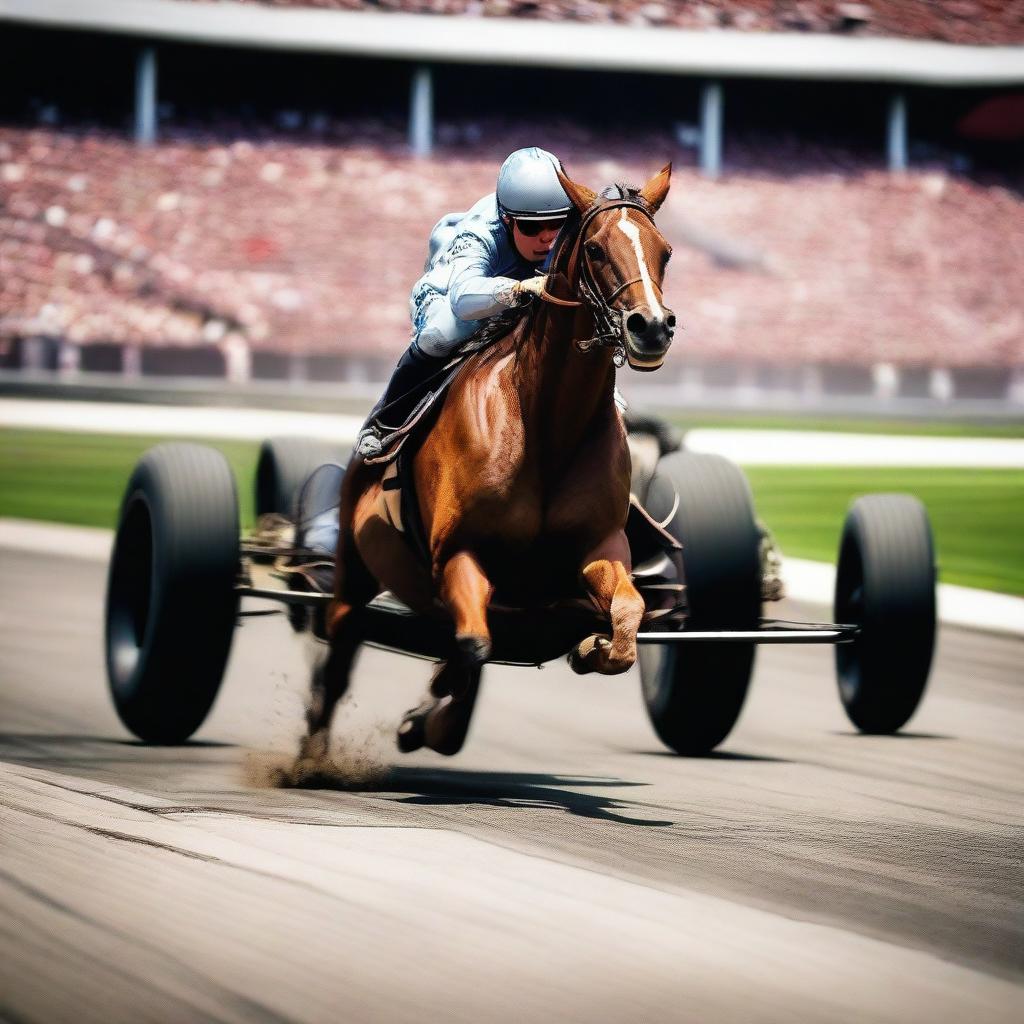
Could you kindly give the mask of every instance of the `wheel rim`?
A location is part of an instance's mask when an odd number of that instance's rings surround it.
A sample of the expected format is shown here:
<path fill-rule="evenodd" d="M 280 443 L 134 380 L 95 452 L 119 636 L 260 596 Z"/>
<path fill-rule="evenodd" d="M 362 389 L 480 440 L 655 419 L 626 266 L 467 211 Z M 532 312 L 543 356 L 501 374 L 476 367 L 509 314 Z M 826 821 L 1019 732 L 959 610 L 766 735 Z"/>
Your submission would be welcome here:
<path fill-rule="evenodd" d="M 864 625 L 864 591 L 863 568 L 857 546 L 848 541 L 844 546 L 837 575 L 839 581 L 835 604 L 836 621 L 857 626 L 862 630 Z M 844 703 L 849 704 L 856 698 L 860 685 L 860 670 L 863 653 L 863 633 L 854 642 L 835 646 L 838 682 L 841 697 Z"/>
<path fill-rule="evenodd" d="M 111 565 L 108 599 L 108 653 L 112 681 L 119 692 L 130 690 L 149 628 L 152 599 L 153 564 L 153 541 L 152 520 L 149 506 L 141 495 L 135 495 L 130 501 L 123 517 Z"/>

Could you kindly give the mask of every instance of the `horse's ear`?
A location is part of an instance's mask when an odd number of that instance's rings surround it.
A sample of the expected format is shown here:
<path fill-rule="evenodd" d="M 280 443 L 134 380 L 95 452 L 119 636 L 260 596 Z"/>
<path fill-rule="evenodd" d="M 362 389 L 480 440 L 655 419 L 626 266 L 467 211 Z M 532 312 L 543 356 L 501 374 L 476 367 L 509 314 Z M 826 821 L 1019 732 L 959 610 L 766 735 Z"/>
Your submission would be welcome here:
<path fill-rule="evenodd" d="M 568 197 L 573 204 L 581 213 L 586 211 L 594 202 L 596 198 L 596 193 L 585 186 L 575 182 L 567 176 L 561 166 L 557 166 L 556 171 L 559 180 Z"/>
<path fill-rule="evenodd" d="M 669 191 L 672 167 L 671 161 L 648 181 L 640 191 L 640 195 L 650 208 L 652 212 L 657 212 L 663 203 Z"/>

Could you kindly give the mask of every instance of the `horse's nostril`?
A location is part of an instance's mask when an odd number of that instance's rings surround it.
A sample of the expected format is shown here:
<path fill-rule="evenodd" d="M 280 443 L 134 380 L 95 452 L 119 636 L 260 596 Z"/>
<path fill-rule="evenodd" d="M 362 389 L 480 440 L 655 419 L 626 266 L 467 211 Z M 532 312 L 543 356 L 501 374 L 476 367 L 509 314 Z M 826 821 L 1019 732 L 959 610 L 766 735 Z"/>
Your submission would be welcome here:
<path fill-rule="evenodd" d="M 629 332 L 636 336 L 642 336 L 647 327 L 647 322 L 645 318 L 642 314 L 634 312 L 627 318 L 626 325 Z"/>
<path fill-rule="evenodd" d="M 674 314 L 669 314 L 666 319 L 667 326 L 671 330 L 675 329 L 676 323 L 676 318 Z"/>

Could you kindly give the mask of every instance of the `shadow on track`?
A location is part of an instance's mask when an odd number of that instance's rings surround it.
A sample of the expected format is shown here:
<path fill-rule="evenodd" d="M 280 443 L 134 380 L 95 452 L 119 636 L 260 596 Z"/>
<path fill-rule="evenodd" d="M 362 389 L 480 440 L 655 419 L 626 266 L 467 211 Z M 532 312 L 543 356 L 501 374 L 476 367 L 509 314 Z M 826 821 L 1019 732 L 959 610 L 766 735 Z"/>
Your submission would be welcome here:
<path fill-rule="evenodd" d="M 599 792 L 575 792 L 577 788 L 614 788 L 640 786 L 647 783 L 629 782 L 620 779 L 528 773 L 462 771 L 451 769 L 427 769 L 397 767 L 388 774 L 387 788 L 407 795 L 399 798 L 398 802 L 430 806 L 475 805 L 509 808 L 539 808 L 560 809 L 573 815 L 623 824 L 657 827 L 671 826 L 676 822 L 633 817 L 621 812 L 640 806 L 612 798 Z"/>
<path fill-rule="evenodd" d="M 513 809 L 522 808 L 562 810 L 572 815 L 622 824 L 661 827 L 673 826 L 676 822 L 635 817 L 621 812 L 644 806 L 619 800 L 598 792 L 576 792 L 581 789 L 634 787 L 648 784 L 611 778 L 511 772 L 486 772 L 439 768 L 384 766 L 376 776 L 349 778 L 329 763 L 320 770 L 292 780 L 280 774 L 269 783 L 284 788 L 380 793 L 397 802 L 421 806 L 481 806 Z"/>
<path fill-rule="evenodd" d="M 851 738 L 894 740 L 951 740 L 959 738 L 953 735 L 908 731 L 902 731 L 884 734 L 878 733 L 864 733 L 854 730 L 833 730 L 831 734 L 837 736 Z"/>
<path fill-rule="evenodd" d="M 716 761 L 755 762 L 785 764 L 797 763 L 789 759 L 765 755 L 746 754 L 739 752 L 713 750 L 705 754 L 682 756 L 672 751 L 666 750 L 631 750 L 626 752 L 633 755 L 671 759 L 684 763 L 691 761 Z"/>
<path fill-rule="evenodd" d="M 238 745 L 232 743 L 210 740 L 199 740 L 191 739 L 182 744 L 156 744 L 132 738 L 86 735 L 16 732 L 12 733 L 0 733 L 0 747 L 10 744 L 17 746 L 47 744 L 57 746 L 88 744 L 133 747 L 155 747 L 174 746 L 188 748 L 230 749 Z"/>

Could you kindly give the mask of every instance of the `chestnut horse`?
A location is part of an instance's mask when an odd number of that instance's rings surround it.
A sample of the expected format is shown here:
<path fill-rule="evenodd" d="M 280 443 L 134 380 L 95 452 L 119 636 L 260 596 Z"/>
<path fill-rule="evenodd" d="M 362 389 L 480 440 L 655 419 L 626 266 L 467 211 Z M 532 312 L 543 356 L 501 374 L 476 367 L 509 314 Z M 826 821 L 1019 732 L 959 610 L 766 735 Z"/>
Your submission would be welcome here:
<path fill-rule="evenodd" d="M 652 221 L 669 190 L 671 164 L 638 190 L 615 185 L 612 197 L 602 197 L 558 172 L 573 208 L 557 244 L 544 296 L 509 335 L 471 357 L 453 382 L 435 424 L 414 456 L 413 477 L 431 560 L 427 566 L 392 523 L 385 505 L 380 469 L 353 458 L 342 485 L 335 596 L 326 616 L 331 651 L 315 673 L 303 758 L 324 755 L 334 706 L 346 690 L 352 661 L 360 642 L 360 612 L 385 588 L 416 611 L 451 616 L 456 644 L 451 658 L 437 667 L 425 702 L 405 716 L 397 736 L 402 750 L 425 746 L 450 755 L 462 747 L 478 688 L 481 668 L 492 652 L 487 613 L 490 600 L 521 608 L 547 606 L 558 600 L 588 595 L 609 622 L 609 635 L 588 636 L 569 656 L 575 670 L 617 674 L 633 666 L 644 602 L 631 580 L 631 555 L 625 532 L 632 467 L 623 422 L 614 402 L 615 366 L 625 362 L 645 372 L 660 367 L 671 341 L 675 317 L 663 303 L 661 285 L 671 249 Z"/>

